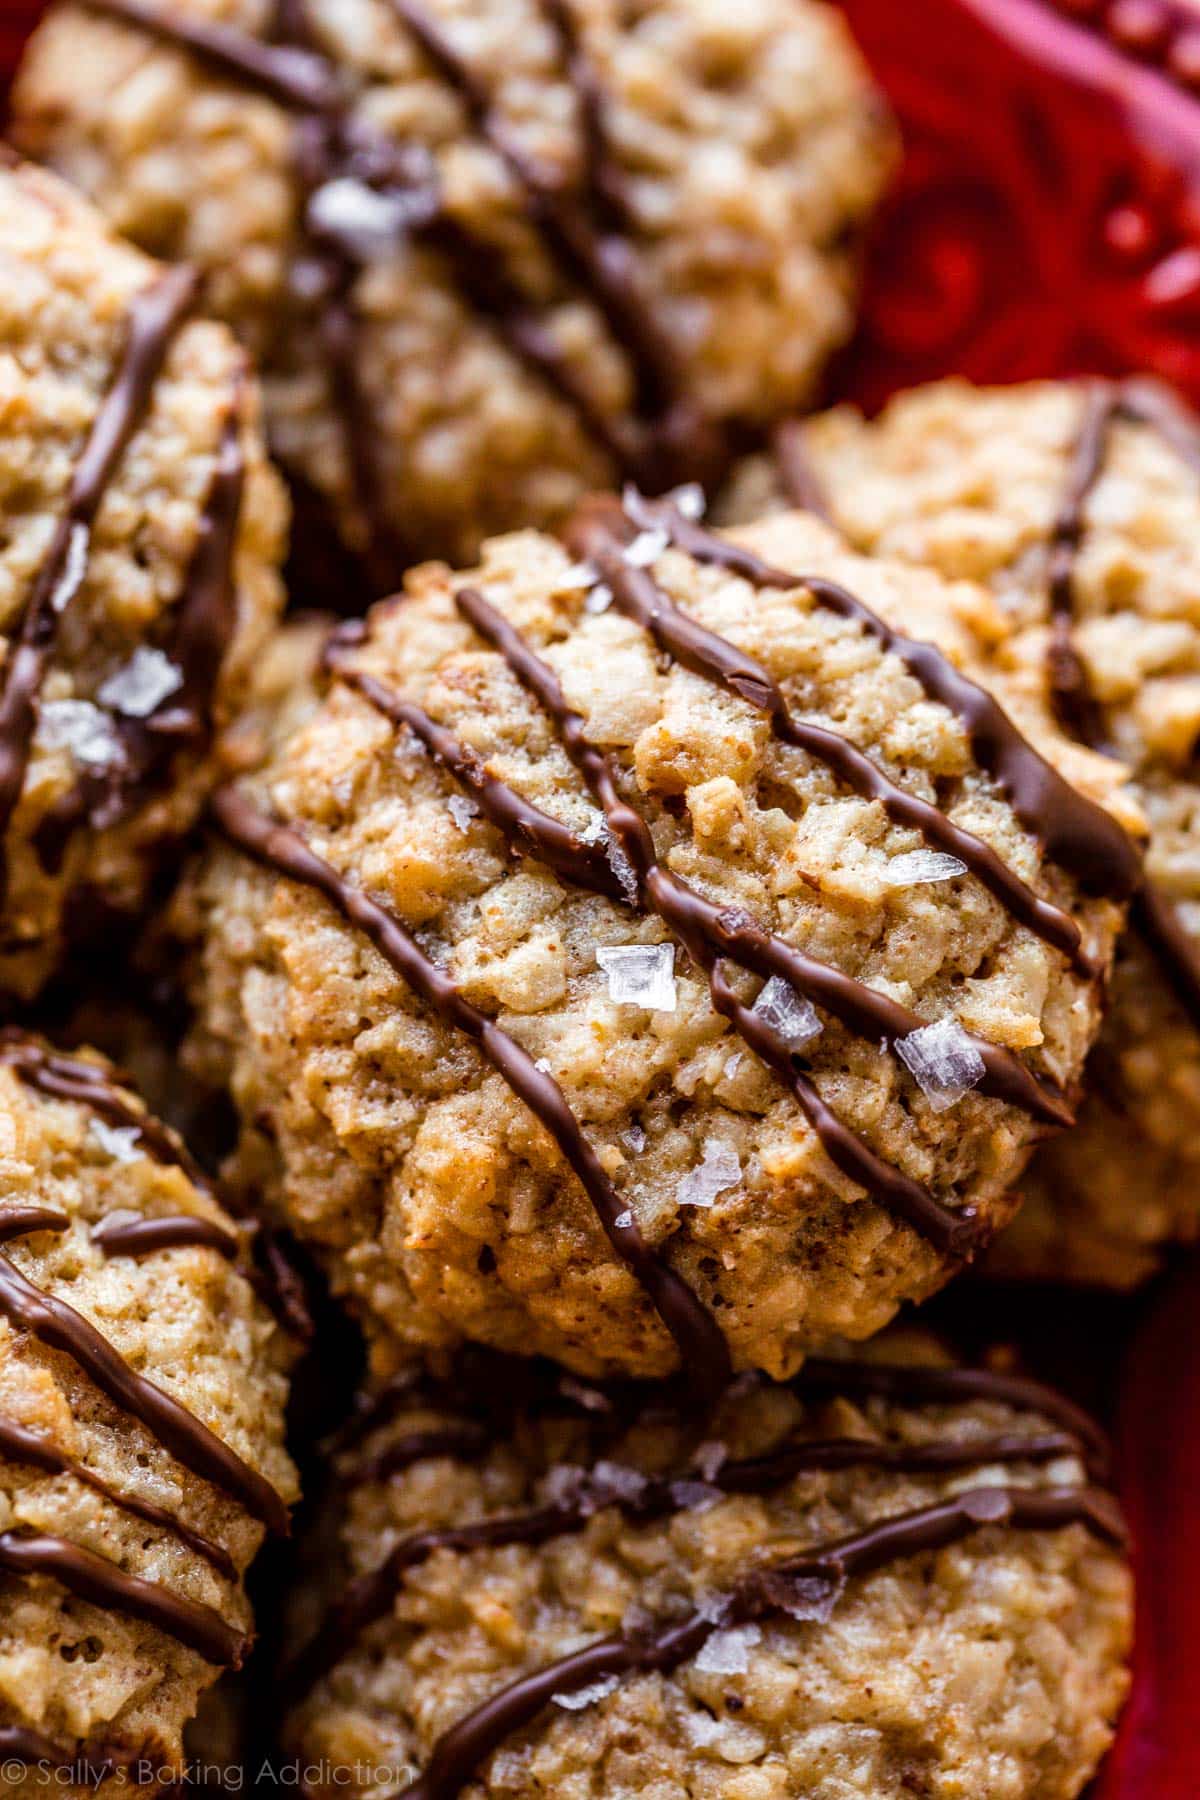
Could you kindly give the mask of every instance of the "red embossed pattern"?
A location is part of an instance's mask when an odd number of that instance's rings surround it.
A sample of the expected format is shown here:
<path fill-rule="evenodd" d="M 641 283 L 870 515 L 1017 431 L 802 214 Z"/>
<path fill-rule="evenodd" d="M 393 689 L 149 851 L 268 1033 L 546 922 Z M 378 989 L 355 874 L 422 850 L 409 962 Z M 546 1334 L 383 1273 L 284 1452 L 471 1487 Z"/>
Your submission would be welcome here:
<path fill-rule="evenodd" d="M 831 395 L 876 406 L 897 389 L 956 371 L 985 382 L 1089 371 L 1152 370 L 1176 382 L 1200 406 L 1200 0 L 841 0 L 902 124 L 906 151 L 898 182 L 873 235 L 860 331 L 832 377 Z M 1134 1692 L 1093 1800 L 1196 1800 L 1200 1793 L 1200 1707 L 1196 1699 L 1200 1632 L 1200 1348 L 1193 1325 L 1200 1307 L 1200 1269 L 1193 1265 L 1155 1309 L 1127 1355 L 1118 1415 L 1123 1495 L 1137 1541 L 1139 1620 Z M 0 0 L 0 89 L 41 6 L 34 0 Z"/>

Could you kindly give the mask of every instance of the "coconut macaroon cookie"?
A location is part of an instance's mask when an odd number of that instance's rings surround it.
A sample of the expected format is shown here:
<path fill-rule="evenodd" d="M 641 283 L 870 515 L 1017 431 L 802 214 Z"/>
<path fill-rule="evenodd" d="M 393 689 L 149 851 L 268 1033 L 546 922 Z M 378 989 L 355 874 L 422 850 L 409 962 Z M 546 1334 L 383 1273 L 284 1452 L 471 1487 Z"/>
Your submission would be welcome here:
<path fill-rule="evenodd" d="M 338 1457 L 326 1520 L 312 1548 L 309 1588 L 300 1582 L 293 1633 L 303 1646 L 283 1685 L 293 1704 L 284 1743 L 315 1772 L 313 1793 L 382 1792 L 423 1800 L 492 1796 L 654 1794 L 668 1800 L 898 1800 L 1003 1794 L 1010 1800 L 1059 1800 L 1081 1793 L 1105 1748 L 1125 1689 L 1132 1607 L 1119 1513 L 1103 1485 L 1104 1449 L 1089 1421 L 1049 1389 L 985 1371 L 890 1360 L 886 1342 L 869 1362 L 813 1361 L 789 1387 L 740 1382 L 698 1440 L 694 1425 L 651 1397 L 601 1393 L 503 1368 L 479 1389 L 455 1379 L 416 1387 Z"/>
<path fill-rule="evenodd" d="M 1031 1202 L 995 1252 L 1004 1266 L 1125 1286 L 1147 1275 L 1170 1239 L 1193 1238 L 1200 1227 L 1200 795 L 1195 756 L 1200 727 L 1200 430 L 1165 390 L 1146 384 L 1042 384 L 987 392 L 954 381 L 901 397 L 871 426 L 844 409 L 806 427 L 799 461 L 794 437 L 776 469 L 815 477 L 839 526 L 861 547 L 988 582 L 1013 623 L 998 659 L 1031 692 L 1047 695 L 1071 735 L 1113 749 L 1127 764 L 1150 825 L 1146 887 L 1118 958 L 1107 1022 L 1090 1066 L 1090 1091 L 1077 1131 L 1039 1154 L 1027 1181 Z M 743 474 L 736 504 L 744 517 L 771 497 L 762 465 Z"/>
<path fill-rule="evenodd" d="M 677 503 L 597 502 L 578 522 L 578 554 L 532 532 L 492 541 L 469 574 L 430 565 L 412 573 L 406 594 L 330 644 L 330 693 L 252 780 L 218 795 L 214 820 L 223 835 L 191 892 L 204 942 L 195 976 L 200 1066 L 230 1086 L 243 1123 L 234 1176 L 312 1244 L 375 1334 L 429 1347 L 471 1338 L 513 1352 L 549 1354 L 579 1371 L 659 1375 L 682 1360 L 697 1383 L 719 1386 L 731 1363 L 785 1374 L 833 1334 L 867 1335 L 976 1251 L 1011 1211 L 1010 1188 L 1033 1139 L 1067 1120 L 1136 855 L 1122 828 L 1083 791 L 1116 798 L 1117 765 L 1043 734 L 1079 791 L 1066 783 L 964 672 L 998 622 L 983 590 L 849 556 L 817 522 L 793 514 L 732 542 L 702 530 L 689 493 Z"/>
<path fill-rule="evenodd" d="M 257 424 L 258 400 L 243 353 L 225 327 L 193 319 L 197 279 L 185 269 L 165 270 L 115 238 L 93 210 L 49 173 L 0 161 L 0 819 L 0 992 L 29 999 L 58 967 L 69 940 L 109 913 L 138 911 L 161 855 L 190 829 L 216 773 L 211 744 L 283 602 L 279 576 L 287 503 L 267 462 Z"/>
<path fill-rule="evenodd" d="M 74 179 L 128 236 L 165 259 L 190 259 L 210 273 L 212 301 L 252 347 L 263 369 L 273 443 L 286 463 L 331 504 L 345 538 L 368 556 L 380 593 L 415 555 L 473 556 L 488 532 L 558 520 L 582 493 L 625 474 L 651 489 L 720 468 L 733 445 L 805 399 L 830 351 L 850 333 L 857 238 L 891 164 L 892 135 L 837 10 L 810 0 L 759 0 L 733 8 L 711 0 L 336 0 L 92 0 L 55 7 L 34 37 L 14 95 L 14 129 L 22 145 Z"/>
<path fill-rule="evenodd" d="M 202 1183 L 181 1146 L 95 1056 L 61 1056 L 38 1040 L 7 1030 L 0 1038 L 0 1748 L 7 1792 L 93 1792 L 108 1764 L 115 1791 L 131 1763 L 145 1770 L 180 1766 L 182 1731 L 204 1689 L 248 1651 L 252 1622 L 241 1579 L 266 1531 L 286 1531 L 295 1478 L 282 1442 L 288 1344 L 249 1279 L 243 1234 Z"/>

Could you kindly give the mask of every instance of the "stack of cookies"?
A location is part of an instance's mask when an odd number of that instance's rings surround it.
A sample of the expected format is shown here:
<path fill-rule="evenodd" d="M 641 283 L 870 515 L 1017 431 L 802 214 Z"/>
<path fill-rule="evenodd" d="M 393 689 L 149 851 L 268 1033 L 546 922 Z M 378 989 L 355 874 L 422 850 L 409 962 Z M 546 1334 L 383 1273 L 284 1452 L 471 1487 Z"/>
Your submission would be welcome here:
<path fill-rule="evenodd" d="M 845 410 L 799 422 L 830 353 L 850 335 L 860 237 L 893 163 L 893 133 L 835 10 L 812 0 L 69 0 L 50 9 L 27 49 L 0 179 L 0 989 L 0 1779 L 11 1794 L 190 1783 L 184 1734 L 216 1679 L 254 1680 L 249 1734 L 309 1792 L 444 1800 L 1072 1800 L 1099 1767 L 1124 1696 L 1133 1606 L 1105 1439 L 1087 1414 L 1000 1356 L 968 1367 L 913 1309 L 953 1278 L 1060 1278 L 1132 1287 L 1197 1226 L 1200 636 L 1200 431 L 1170 394 L 1141 382 L 918 391 L 871 423 Z M 255 1655 L 246 1569 L 298 1500 L 293 1545 L 250 1590 L 277 1622 Z M 311 591 L 319 544 L 328 617 L 286 610 L 289 503 L 294 588 Z M 164 1124 L 91 1040 L 135 1065 Z"/>

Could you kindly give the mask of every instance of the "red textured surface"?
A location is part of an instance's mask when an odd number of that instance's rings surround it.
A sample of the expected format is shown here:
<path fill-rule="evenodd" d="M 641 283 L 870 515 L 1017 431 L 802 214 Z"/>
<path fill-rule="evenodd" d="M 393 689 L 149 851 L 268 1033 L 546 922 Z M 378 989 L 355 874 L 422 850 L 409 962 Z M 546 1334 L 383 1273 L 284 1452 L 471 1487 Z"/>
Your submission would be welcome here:
<path fill-rule="evenodd" d="M 1083 371 L 1153 370 L 1175 381 L 1200 405 L 1200 0 L 843 0 L 843 6 L 904 127 L 905 159 L 895 191 L 874 234 L 860 334 L 834 375 L 833 393 L 874 407 L 897 388 L 956 371 L 987 382 Z M 1134 1694 L 1095 1800 L 1198 1800 L 1200 1792 L 1200 1497 L 1200 1267 L 1191 1266 L 1155 1304 L 1125 1357 L 1118 1411 L 1122 1493 L 1137 1540 L 1139 1625 Z M 39 7 L 33 0 L 0 0 L 0 86 Z"/>

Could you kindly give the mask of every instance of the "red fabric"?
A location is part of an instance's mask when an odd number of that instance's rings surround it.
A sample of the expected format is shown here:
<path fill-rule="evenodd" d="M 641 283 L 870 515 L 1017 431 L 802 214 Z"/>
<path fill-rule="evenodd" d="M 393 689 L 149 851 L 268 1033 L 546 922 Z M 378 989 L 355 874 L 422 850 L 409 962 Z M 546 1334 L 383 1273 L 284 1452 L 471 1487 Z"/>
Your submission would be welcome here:
<path fill-rule="evenodd" d="M 873 236 L 860 334 L 834 374 L 832 393 L 875 407 L 895 389 L 954 371 L 990 382 L 1077 371 L 1154 370 L 1176 381 L 1200 405 L 1200 97 L 1200 5 L 1186 0 L 876 0 L 843 0 L 843 6 L 904 127 L 905 158 L 897 185 Z M 1200 1349 L 1192 1324 L 1200 1314 L 1200 1268 L 1193 1268 L 1156 1307 L 1125 1361 L 1119 1409 L 1122 1493 L 1138 1543 L 1139 1627 L 1134 1694 L 1095 1800 L 1198 1800 L 1200 1785 Z M 23 35 L 40 9 L 37 0 L 0 0 L 0 87 L 15 62 Z"/>

